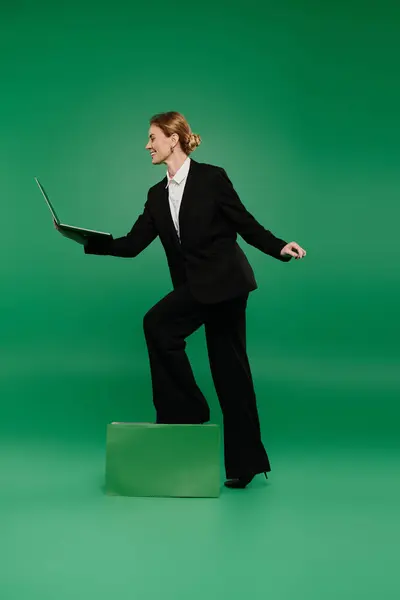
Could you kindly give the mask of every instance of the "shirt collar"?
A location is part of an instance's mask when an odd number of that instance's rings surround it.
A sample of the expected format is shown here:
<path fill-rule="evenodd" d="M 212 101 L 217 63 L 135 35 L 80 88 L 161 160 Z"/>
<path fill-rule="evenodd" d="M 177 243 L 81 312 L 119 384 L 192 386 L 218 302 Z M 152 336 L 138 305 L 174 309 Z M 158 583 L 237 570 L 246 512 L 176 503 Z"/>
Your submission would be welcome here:
<path fill-rule="evenodd" d="M 184 162 L 172 178 L 169 176 L 168 169 L 167 170 L 166 176 L 167 178 L 167 182 L 165 187 L 167 188 L 170 182 L 173 181 L 179 184 L 187 177 L 189 171 L 191 159 L 188 155 Z"/>

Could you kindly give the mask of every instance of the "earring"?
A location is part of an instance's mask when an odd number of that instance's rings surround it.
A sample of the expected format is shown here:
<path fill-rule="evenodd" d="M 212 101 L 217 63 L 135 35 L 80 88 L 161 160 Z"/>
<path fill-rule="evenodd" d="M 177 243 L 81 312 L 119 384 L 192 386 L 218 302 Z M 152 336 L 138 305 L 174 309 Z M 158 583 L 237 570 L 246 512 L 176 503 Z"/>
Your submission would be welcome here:
<path fill-rule="evenodd" d="M 171 149 L 171 153 L 175 152 L 174 151 L 174 147 L 172 145 Z"/>

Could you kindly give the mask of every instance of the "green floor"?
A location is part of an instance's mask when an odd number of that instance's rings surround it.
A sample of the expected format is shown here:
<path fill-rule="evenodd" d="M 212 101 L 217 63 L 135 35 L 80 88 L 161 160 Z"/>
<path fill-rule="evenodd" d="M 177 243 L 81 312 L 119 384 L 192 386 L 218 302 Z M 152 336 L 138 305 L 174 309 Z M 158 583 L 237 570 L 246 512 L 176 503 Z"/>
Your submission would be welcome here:
<path fill-rule="evenodd" d="M 393 477 L 399 457 L 388 450 L 384 453 L 342 448 L 340 452 L 320 443 L 316 446 L 269 447 L 274 467 L 268 482 L 261 475 L 245 490 L 223 490 L 219 499 L 129 498 L 105 496 L 103 488 L 104 450 L 102 445 L 85 446 L 75 442 L 36 441 L 13 437 L 1 444 L 1 554 L 0 587 L 2 600 L 36 600 L 105 599 L 110 597 L 191 599 L 204 598 L 270 598 L 276 600 L 318 600 L 367 598 L 398 599 L 400 592 L 398 577 L 398 537 L 395 532 L 399 521 L 398 482 Z"/>

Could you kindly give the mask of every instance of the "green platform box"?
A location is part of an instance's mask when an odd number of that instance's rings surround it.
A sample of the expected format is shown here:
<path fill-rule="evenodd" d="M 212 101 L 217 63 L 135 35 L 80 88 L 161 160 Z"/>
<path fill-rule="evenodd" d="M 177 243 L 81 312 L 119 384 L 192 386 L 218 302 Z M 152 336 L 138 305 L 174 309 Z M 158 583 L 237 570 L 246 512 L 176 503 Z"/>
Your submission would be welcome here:
<path fill-rule="evenodd" d="M 114 422 L 107 425 L 106 462 L 106 491 L 107 495 L 132 496 L 195 497 L 220 497 L 220 426 L 215 424 L 165 424 Z"/>

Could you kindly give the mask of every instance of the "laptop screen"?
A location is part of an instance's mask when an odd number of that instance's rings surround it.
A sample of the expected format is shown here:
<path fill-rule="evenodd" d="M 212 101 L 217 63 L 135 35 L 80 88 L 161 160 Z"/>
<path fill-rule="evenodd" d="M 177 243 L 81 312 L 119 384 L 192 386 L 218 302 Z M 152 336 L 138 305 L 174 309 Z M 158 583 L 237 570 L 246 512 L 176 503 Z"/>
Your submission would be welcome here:
<path fill-rule="evenodd" d="M 44 189 L 37 178 L 35 177 L 36 182 L 43 195 L 50 210 L 54 219 L 59 226 L 60 222 L 50 201 Z"/>

